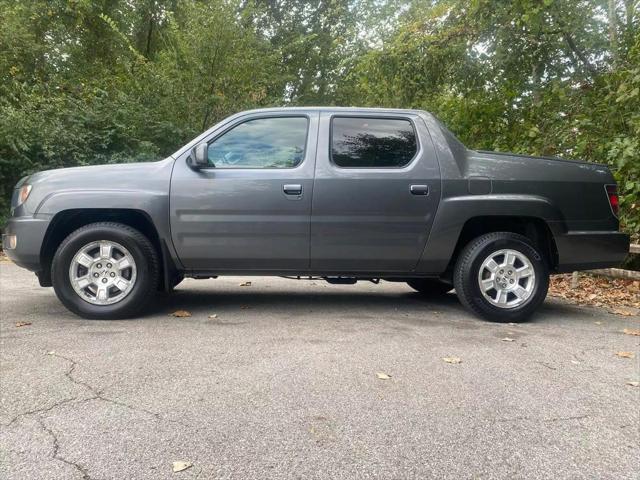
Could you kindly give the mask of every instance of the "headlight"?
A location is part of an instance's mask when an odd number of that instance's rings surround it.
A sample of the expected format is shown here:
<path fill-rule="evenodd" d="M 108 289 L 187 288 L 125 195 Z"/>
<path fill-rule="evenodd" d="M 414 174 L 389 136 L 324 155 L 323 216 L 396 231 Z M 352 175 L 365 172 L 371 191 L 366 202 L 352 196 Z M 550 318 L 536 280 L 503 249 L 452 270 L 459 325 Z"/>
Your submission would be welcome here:
<path fill-rule="evenodd" d="M 22 205 L 27 199 L 32 189 L 32 186 L 30 185 L 25 184 L 20 187 L 17 200 L 17 204 L 16 207 Z"/>

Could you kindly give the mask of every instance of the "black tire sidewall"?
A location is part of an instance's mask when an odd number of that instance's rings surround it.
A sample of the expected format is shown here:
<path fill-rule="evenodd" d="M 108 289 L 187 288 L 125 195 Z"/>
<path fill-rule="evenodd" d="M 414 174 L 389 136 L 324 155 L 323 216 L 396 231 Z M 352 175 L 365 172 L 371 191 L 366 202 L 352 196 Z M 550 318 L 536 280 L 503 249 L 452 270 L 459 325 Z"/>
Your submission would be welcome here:
<path fill-rule="evenodd" d="M 546 297 L 549 283 L 549 272 L 547 264 L 544 258 L 536 248 L 522 237 L 514 235 L 505 234 L 505 236 L 493 239 L 487 238 L 485 242 L 477 243 L 470 253 L 469 260 L 462 274 L 467 301 L 471 304 L 472 309 L 491 321 L 503 322 L 510 321 L 522 321 L 528 318 L 540 305 Z M 536 278 L 534 288 L 530 297 L 524 304 L 514 308 L 504 309 L 494 306 L 484 297 L 477 279 L 480 268 L 482 264 L 490 254 L 503 249 L 510 249 L 515 250 L 526 256 L 532 264 Z"/>
<path fill-rule="evenodd" d="M 150 292 L 157 281 L 157 271 L 154 271 L 154 259 L 149 258 L 149 242 L 141 233 L 129 227 L 114 225 L 95 224 L 84 227 L 74 232 L 62 242 L 55 255 L 52 264 L 52 281 L 56 294 L 62 303 L 70 310 L 80 316 L 93 319 L 105 319 L 126 318 L 135 314 L 142 309 L 149 299 Z M 81 298 L 72 287 L 69 276 L 70 263 L 77 252 L 87 244 L 101 240 L 108 240 L 118 243 L 127 249 L 132 255 L 136 265 L 136 279 L 134 287 L 128 295 L 120 301 L 112 305 L 94 305 Z"/>

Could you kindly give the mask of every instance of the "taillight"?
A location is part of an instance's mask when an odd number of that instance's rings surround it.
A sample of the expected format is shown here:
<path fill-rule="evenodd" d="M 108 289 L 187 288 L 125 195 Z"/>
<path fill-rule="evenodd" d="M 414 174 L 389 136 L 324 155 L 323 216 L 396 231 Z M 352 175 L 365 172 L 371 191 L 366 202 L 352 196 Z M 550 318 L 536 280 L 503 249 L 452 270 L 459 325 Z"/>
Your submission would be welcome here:
<path fill-rule="evenodd" d="M 619 207 L 619 199 L 616 185 L 607 185 L 605 186 L 609 203 L 612 211 L 615 216 L 618 217 Z"/>

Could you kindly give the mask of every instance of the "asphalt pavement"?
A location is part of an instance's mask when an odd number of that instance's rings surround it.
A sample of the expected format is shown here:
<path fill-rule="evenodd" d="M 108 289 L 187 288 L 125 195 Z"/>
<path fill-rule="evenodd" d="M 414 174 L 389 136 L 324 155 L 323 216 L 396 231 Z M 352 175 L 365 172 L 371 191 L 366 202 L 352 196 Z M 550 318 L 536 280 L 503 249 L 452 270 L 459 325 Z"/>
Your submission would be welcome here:
<path fill-rule="evenodd" d="M 135 320 L 85 321 L 66 311 L 49 288 L 40 288 L 34 275 L 4 261 L 0 265 L 0 478 L 6 480 L 97 479 L 440 479 L 589 478 L 622 480 L 640 478 L 640 386 L 640 337 L 623 333 L 623 329 L 640 329 L 640 318 L 611 315 L 603 309 L 580 307 L 549 298 L 533 321 L 517 325 L 492 324 L 473 317 L 462 308 L 453 293 L 429 302 L 402 283 L 360 283 L 352 287 L 265 277 L 227 277 L 214 280 L 186 280 L 173 295 L 159 298 L 148 315 Z M 169 315 L 176 310 L 189 311 L 191 317 L 176 318 Z M 174 474 L 173 462 L 181 462 L 186 469 Z M 616 352 L 631 352 L 636 358 L 617 357 Z"/>

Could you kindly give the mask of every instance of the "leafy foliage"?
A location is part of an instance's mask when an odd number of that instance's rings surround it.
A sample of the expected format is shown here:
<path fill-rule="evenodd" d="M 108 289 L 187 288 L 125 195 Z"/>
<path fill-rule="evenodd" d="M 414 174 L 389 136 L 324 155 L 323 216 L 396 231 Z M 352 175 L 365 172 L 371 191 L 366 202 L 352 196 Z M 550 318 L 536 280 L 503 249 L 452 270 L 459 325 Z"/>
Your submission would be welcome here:
<path fill-rule="evenodd" d="M 554 155 L 607 163 L 613 168 L 620 187 L 623 228 L 637 236 L 640 232 L 640 133 L 638 121 L 640 110 L 639 82 L 640 78 L 640 17 L 632 2 L 612 2 L 616 18 L 608 18 L 606 2 L 579 0 L 547 1 L 517 0 L 509 2 L 444 0 L 437 2 L 417 2 L 401 21 L 398 29 L 382 48 L 369 51 L 349 75 L 359 104 L 421 108 L 434 112 L 472 148 L 508 151 L 537 155 Z M 617 32 L 612 42 L 611 27 Z"/>
<path fill-rule="evenodd" d="M 244 28 L 237 19 L 237 11 L 225 3 L 98 0 L 72 1 L 34 1 L 29 3 L 0 1 L 2 24 L 0 30 L 0 207 L 6 213 L 12 187 L 21 176 L 43 169 L 102 163 L 151 160 L 166 156 L 207 127 L 235 111 L 277 102 L 284 84 L 277 59 L 269 44 L 252 29 Z M 139 33 L 146 28 L 146 36 Z"/>
<path fill-rule="evenodd" d="M 640 15 L 637 0 L 318 0 L 307 2 L 285 0 L 0 0 L 0 222 L 7 211 L 12 187 L 21 176 L 46 168 L 162 158 L 229 113 L 258 106 L 328 104 L 422 108 L 436 113 L 469 147 L 546 155 L 557 155 L 608 163 L 614 170 L 620 186 L 623 229 L 640 235 Z"/>

